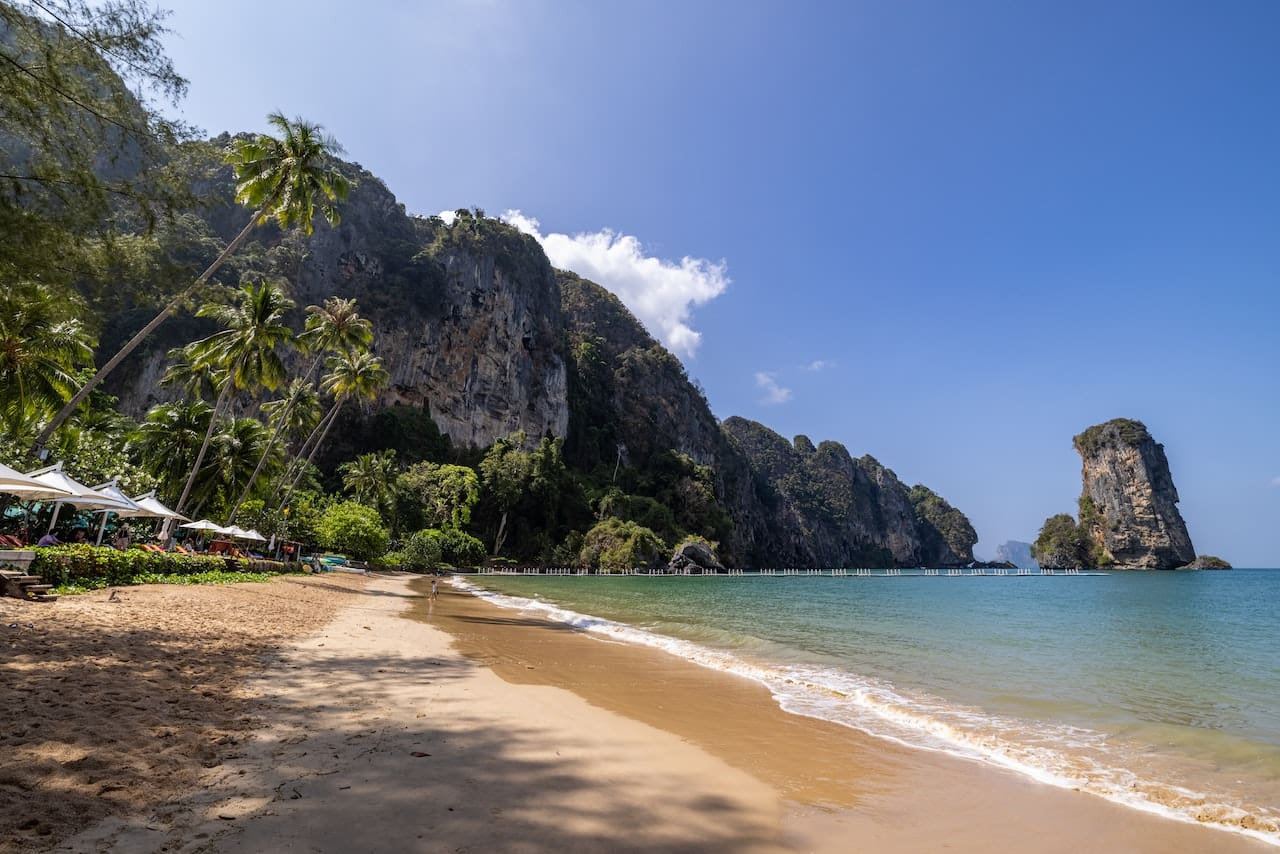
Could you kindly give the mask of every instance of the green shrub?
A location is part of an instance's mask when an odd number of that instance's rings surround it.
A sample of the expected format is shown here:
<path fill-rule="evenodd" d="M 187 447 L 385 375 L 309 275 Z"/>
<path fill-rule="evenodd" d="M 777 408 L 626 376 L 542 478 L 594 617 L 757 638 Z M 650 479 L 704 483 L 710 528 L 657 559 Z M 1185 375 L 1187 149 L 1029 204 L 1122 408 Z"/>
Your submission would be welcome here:
<path fill-rule="evenodd" d="M 44 582 L 58 586 L 68 585 L 83 586 L 92 581 L 91 589 L 107 586 L 152 583 L 150 579 L 162 577 L 167 579 L 199 576 L 203 574 L 249 573 L 268 574 L 299 571 L 300 565 L 261 560 L 202 555 L 184 555 L 173 553 L 158 553 L 137 549 L 121 551 L 110 548 L 85 545 L 64 545 L 37 549 L 29 572 L 40 576 Z"/>
<path fill-rule="evenodd" d="M 411 535 L 405 543 L 401 555 L 401 569 L 413 572 L 426 572 L 434 570 L 439 566 L 442 556 L 441 547 L 438 536 L 440 532 L 432 529 L 423 529 Z"/>
<path fill-rule="evenodd" d="M 344 553 L 359 560 L 367 560 L 382 554 L 386 550 L 389 534 L 376 510 L 358 503 L 349 501 L 335 504 L 326 509 L 315 527 L 318 542 L 325 548 Z"/>
<path fill-rule="evenodd" d="M 441 558 L 443 562 L 453 566 L 474 566 L 484 563 L 487 556 L 487 551 L 483 543 L 475 537 L 455 528 L 446 528 L 435 532 L 441 551 Z"/>
<path fill-rule="evenodd" d="M 648 566 L 666 565 L 663 557 L 667 550 L 664 543 L 655 532 L 634 522 L 610 518 L 597 524 L 586 534 L 578 563 L 584 566 L 595 566 L 607 570 L 617 570 Z"/>

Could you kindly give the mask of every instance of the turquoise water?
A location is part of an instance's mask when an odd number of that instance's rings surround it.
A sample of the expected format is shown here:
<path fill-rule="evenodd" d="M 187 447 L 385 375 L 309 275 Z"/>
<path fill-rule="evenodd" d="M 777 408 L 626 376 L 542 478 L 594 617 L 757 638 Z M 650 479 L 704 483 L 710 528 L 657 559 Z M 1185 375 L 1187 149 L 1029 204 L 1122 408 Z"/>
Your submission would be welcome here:
<path fill-rule="evenodd" d="M 1045 782 L 1087 790 L 1127 805 L 1280 842 L 1280 570 L 1237 570 L 1228 572 L 1140 572 L 1044 577 L 472 577 L 498 604 L 569 622 L 599 635 L 660 648 L 710 667 L 740 673 L 766 684 L 786 710 L 859 728 L 874 735 L 1008 767 Z"/>

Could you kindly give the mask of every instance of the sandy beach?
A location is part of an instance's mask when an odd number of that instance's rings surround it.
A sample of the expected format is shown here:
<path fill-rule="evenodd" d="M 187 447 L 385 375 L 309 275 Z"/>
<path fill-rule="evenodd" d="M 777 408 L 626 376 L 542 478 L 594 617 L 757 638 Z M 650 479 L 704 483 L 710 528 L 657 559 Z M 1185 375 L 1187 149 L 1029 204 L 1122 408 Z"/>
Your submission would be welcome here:
<path fill-rule="evenodd" d="M 63 599 L 52 606 L 0 603 L 6 646 L 0 704 L 9 714 L 0 744 L 0 851 L 831 851 L 1268 851 L 1263 843 L 1150 815 L 983 766 L 882 741 L 848 729 L 783 713 L 761 686 L 650 650 L 612 643 L 498 608 L 443 585 L 438 601 L 427 600 L 422 579 L 334 575 L 222 587 L 138 587 Z"/>

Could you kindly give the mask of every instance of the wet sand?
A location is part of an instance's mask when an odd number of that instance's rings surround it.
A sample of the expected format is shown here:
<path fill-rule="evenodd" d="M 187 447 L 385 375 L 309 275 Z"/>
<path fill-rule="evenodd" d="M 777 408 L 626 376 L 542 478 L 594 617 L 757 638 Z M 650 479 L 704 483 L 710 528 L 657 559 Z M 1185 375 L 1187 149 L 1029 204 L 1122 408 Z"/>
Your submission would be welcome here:
<path fill-rule="evenodd" d="M 453 635 L 460 651 L 516 684 L 546 684 L 568 689 L 594 705 L 671 732 L 768 784 L 785 804 L 784 838 L 801 851 L 924 851 L 987 852 L 998 849 L 1031 852 L 1127 851 L 1138 852 L 1259 852 L 1276 850 L 1264 843 L 1234 834 L 1151 815 L 1086 794 L 1032 781 L 1021 775 L 934 752 L 909 748 L 844 727 L 782 712 L 764 687 L 739 676 L 711 670 L 656 650 L 616 643 L 447 590 L 432 614 L 417 614 Z"/>

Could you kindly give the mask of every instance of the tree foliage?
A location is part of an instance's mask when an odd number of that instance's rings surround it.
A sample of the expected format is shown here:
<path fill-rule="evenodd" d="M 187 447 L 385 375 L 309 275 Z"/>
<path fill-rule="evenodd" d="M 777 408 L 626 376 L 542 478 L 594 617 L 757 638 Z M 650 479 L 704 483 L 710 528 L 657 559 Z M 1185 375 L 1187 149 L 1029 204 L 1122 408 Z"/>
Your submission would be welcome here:
<path fill-rule="evenodd" d="M 652 567 L 665 565 L 664 557 L 669 550 L 655 532 L 633 522 L 611 518 L 598 523 L 587 532 L 578 560 L 580 565 L 614 571 L 642 567 Z"/>
<path fill-rule="evenodd" d="M 386 551 L 389 535 L 376 510 L 358 503 L 349 501 L 334 504 L 325 510 L 315 526 L 315 533 L 319 542 L 323 547 L 347 554 L 359 560 L 367 560 L 378 556 Z"/>

